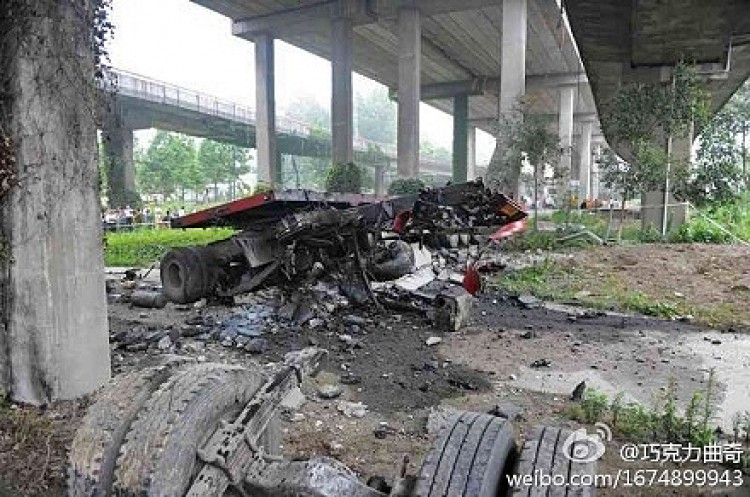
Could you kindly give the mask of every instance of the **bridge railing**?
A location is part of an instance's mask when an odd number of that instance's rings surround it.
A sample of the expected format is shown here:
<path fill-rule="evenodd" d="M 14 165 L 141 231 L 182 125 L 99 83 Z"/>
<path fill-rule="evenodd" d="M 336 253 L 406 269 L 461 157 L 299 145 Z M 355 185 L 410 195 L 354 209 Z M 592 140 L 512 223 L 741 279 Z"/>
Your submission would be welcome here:
<path fill-rule="evenodd" d="M 127 96 L 157 103 L 175 106 L 245 124 L 254 125 L 256 120 L 255 112 L 252 108 L 223 100 L 213 96 L 119 69 L 109 69 L 108 76 L 104 78 L 106 90 L 113 91 Z M 282 133 L 310 137 L 312 129 L 308 124 L 287 116 L 276 115 L 277 129 Z M 395 146 L 355 137 L 354 142 L 354 149 L 361 151 L 365 151 L 372 147 L 380 148 L 386 155 L 392 158 L 396 157 L 397 151 Z"/>

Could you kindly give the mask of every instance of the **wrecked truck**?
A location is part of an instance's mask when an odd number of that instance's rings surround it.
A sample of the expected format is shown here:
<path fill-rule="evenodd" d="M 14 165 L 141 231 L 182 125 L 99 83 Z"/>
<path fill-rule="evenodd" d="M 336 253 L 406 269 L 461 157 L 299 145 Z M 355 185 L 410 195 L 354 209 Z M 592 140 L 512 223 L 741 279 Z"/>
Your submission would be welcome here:
<path fill-rule="evenodd" d="M 196 228 L 220 225 L 233 227 L 240 231 L 229 238 L 206 245 L 178 248 L 170 251 L 163 257 L 160 267 L 163 292 L 168 300 L 182 304 L 195 302 L 203 298 L 225 298 L 252 291 L 266 285 L 314 279 L 326 274 L 341 274 L 355 301 L 373 297 L 369 282 L 393 280 L 414 270 L 414 256 L 411 243 L 438 249 L 485 243 L 494 231 L 523 220 L 527 215 L 516 203 L 501 193 L 493 192 L 478 181 L 426 189 L 417 194 L 390 198 L 348 194 L 326 194 L 304 191 L 292 191 L 263 193 L 176 219 L 173 228 Z"/>

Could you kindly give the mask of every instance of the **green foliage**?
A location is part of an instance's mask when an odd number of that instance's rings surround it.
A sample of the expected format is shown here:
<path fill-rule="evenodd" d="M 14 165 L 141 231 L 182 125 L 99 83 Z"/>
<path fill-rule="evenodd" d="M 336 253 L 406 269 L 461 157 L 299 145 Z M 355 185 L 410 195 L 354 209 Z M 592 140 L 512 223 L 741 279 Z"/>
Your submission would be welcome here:
<path fill-rule="evenodd" d="M 388 195 L 406 195 L 417 194 L 426 187 L 423 181 L 417 178 L 400 178 L 392 181 L 388 189 Z"/>
<path fill-rule="evenodd" d="M 606 395 L 602 393 L 598 393 L 596 390 L 589 388 L 586 393 L 581 403 L 585 422 L 592 424 L 601 421 L 602 417 L 608 408 L 608 399 Z"/>
<path fill-rule="evenodd" d="M 193 140 L 185 136 L 159 130 L 148 148 L 145 152 L 136 151 L 136 175 L 139 191 L 149 194 L 162 194 L 169 196 L 175 193 L 187 176 L 182 170 L 187 169 L 194 172 L 196 158 Z"/>
<path fill-rule="evenodd" d="M 715 224 L 708 221 L 706 217 L 723 227 L 730 233 L 746 241 L 750 241 L 750 193 L 746 193 L 730 202 L 714 204 L 706 209 L 701 210 L 702 215 L 698 213 L 694 213 L 689 222 L 681 226 L 672 241 L 687 243 L 731 243 L 735 241 L 728 233 L 722 230 Z"/>
<path fill-rule="evenodd" d="M 428 141 L 423 141 L 420 145 L 420 157 L 436 160 L 445 161 L 452 161 L 452 155 L 451 151 L 446 148 L 432 143 Z"/>
<path fill-rule="evenodd" d="M 748 174 L 747 137 L 750 132 L 750 81 L 747 81 L 701 131 L 695 168 L 684 180 L 681 195 L 697 205 L 705 205 L 717 202 L 728 202 L 734 199 L 743 188 L 747 188 L 750 178 Z"/>
<path fill-rule="evenodd" d="M 664 391 L 656 400 L 655 407 L 651 409 L 639 403 L 624 403 L 624 394 L 618 393 L 610 403 L 605 394 L 589 388 L 580 404 L 573 404 L 568 411 L 569 416 L 581 422 L 592 424 L 601 421 L 609 424 L 611 428 L 628 440 L 638 442 L 683 443 L 691 443 L 698 446 L 705 446 L 714 442 L 715 434 L 711 425 L 714 418 L 716 388 L 714 371 L 712 369 L 706 389 L 695 391 L 683 417 L 679 414 L 677 403 L 677 383 L 675 378 L 670 378 Z M 739 437 L 741 430 L 737 430 L 735 437 Z"/>
<path fill-rule="evenodd" d="M 328 170 L 326 176 L 326 191 L 330 192 L 345 193 L 360 193 L 362 188 L 363 179 L 363 175 L 360 167 L 353 163 L 347 164 L 334 164 Z"/>
<path fill-rule="evenodd" d="M 256 184 L 252 192 L 252 195 L 263 194 L 265 194 L 273 192 L 273 188 L 269 185 L 259 183 L 257 184 Z"/>
<path fill-rule="evenodd" d="M 570 171 L 560 171 L 557 159 L 560 153 L 559 141 L 557 135 L 549 130 L 549 122 L 546 118 L 531 113 L 527 107 L 521 105 L 515 115 L 507 118 L 499 124 L 498 137 L 501 142 L 496 150 L 502 149 L 502 153 L 496 153 L 491 160 L 487 173 L 487 185 L 511 192 L 516 192 L 524 154 L 534 168 L 536 176 L 547 162 L 551 162 L 558 166 L 555 172 L 555 177 L 559 179 L 568 176 Z"/>
<path fill-rule="evenodd" d="M 638 192 L 663 188 L 666 178 L 666 164 L 671 163 L 671 176 L 674 181 L 684 174 L 688 164 L 681 164 L 666 155 L 664 145 L 668 136 L 685 136 L 692 125 L 702 126 L 708 119 L 708 94 L 692 68 L 686 64 L 681 63 L 675 66 L 671 84 L 633 84 L 623 87 L 604 110 L 602 121 L 605 133 L 613 142 L 613 146 L 626 150 L 628 162 L 624 163 L 611 154 L 606 154 L 602 166 L 603 181 L 608 188 L 621 192 L 624 198 L 628 199 Z"/>
<path fill-rule="evenodd" d="M 676 305 L 672 303 L 656 301 L 640 292 L 626 292 L 621 299 L 621 307 L 626 310 L 635 312 L 649 316 L 659 317 L 668 319 L 679 316 L 682 314 Z"/>
<path fill-rule="evenodd" d="M 235 231 L 228 228 L 210 228 L 208 229 L 189 229 L 185 230 L 169 229 L 146 229 L 127 232 L 106 233 L 105 264 L 109 266 L 121 266 L 128 267 L 147 266 L 159 259 L 171 248 L 176 247 L 195 245 L 204 245 L 214 241 L 229 238 Z"/>
<path fill-rule="evenodd" d="M 365 94 L 357 94 L 355 102 L 355 112 L 357 119 L 357 130 L 360 136 L 366 139 L 386 144 L 394 144 L 396 140 L 396 127 L 397 111 L 396 104 L 388 98 L 388 90 L 384 87 L 378 87 Z"/>

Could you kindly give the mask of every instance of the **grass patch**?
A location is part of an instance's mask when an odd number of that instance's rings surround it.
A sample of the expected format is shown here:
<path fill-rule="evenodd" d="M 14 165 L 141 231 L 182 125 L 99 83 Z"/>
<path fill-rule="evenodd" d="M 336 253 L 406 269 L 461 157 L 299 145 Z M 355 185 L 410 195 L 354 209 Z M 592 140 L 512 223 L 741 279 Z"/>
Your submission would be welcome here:
<path fill-rule="evenodd" d="M 194 245 L 203 245 L 230 237 L 235 231 L 229 228 L 209 228 L 205 229 L 145 229 L 126 232 L 119 232 L 107 233 L 105 239 L 105 265 L 110 266 L 119 266 L 130 267 L 147 266 L 160 259 L 170 248 Z"/>
<path fill-rule="evenodd" d="M 591 284 L 591 276 L 588 271 L 576 266 L 560 263 L 547 259 L 543 263 L 501 275 L 493 284 L 503 290 L 513 293 L 529 293 L 543 299 L 562 301 L 574 301 L 582 305 L 598 309 L 631 312 L 649 316 L 669 319 L 689 315 L 695 316 L 700 311 L 682 302 L 655 299 L 637 291 L 625 289 L 620 281 L 613 274 L 596 276 L 596 286 Z"/>
<path fill-rule="evenodd" d="M 733 202 L 711 206 L 700 211 L 706 216 L 725 228 L 730 233 L 745 241 L 750 241 L 750 194 L 745 194 Z M 674 242 L 694 243 L 731 243 L 735 241 L 730 235 L 697 213 L 693 213 L 691 220 L 682 226 L 673 238 Z"/>

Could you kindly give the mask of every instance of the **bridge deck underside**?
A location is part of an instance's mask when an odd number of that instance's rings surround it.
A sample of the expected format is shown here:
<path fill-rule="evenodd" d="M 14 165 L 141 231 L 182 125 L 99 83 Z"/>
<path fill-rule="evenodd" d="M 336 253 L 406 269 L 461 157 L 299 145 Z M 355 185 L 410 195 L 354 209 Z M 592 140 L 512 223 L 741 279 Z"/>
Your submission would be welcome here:
<path fill-rule="evenodd" d="M 502 12 L 498 1 L 456 3 L 456 11 L 422 16 L 422 85 L 469 80 L 478 77 L 499 78 L 500 64 Z M 577 53 L 554 0 L 528 0 L 528 28 L 526 58 L 527 76 L 581 72 L 582 80 L 585 81 Z M 398 87 L 398 32 L 396 20 L 392 17 L 380 19 L 375 23 L 357 25 L 354 29 L 354 70 L 393 89 Z M 303 23 L 293 23 L 272 33 L 277 37 L 291 44 L 327 59 L 331 56 L 330 23 L 326 20 L 311 20 Z M 297 0 L 269 0 L 265 1 L 243 0 L 193 0 L 194 2 L 237 20 L 278 13 L 301 5 Z M 526 102 L 532 112 L 547 115 L 557 113 L 559 96 L 557 88 L 536 88 L 527 90 Z M 470 97 L 469 119 L 486 120 L 496 119 L 498 114 L 498 99 L 496 94 L 487 94 Z M 593 98 L 587 83 L 581 83 L 576 112 L 595 112 Z M 452 100 L 429 100 L 431 105 L 452 114 Z M 487 122 L 482 122 L 478 127 L 493 133 L 497 129 Z M 556 119 L 551 119 L 551 129 L 556 130 Z"/>

